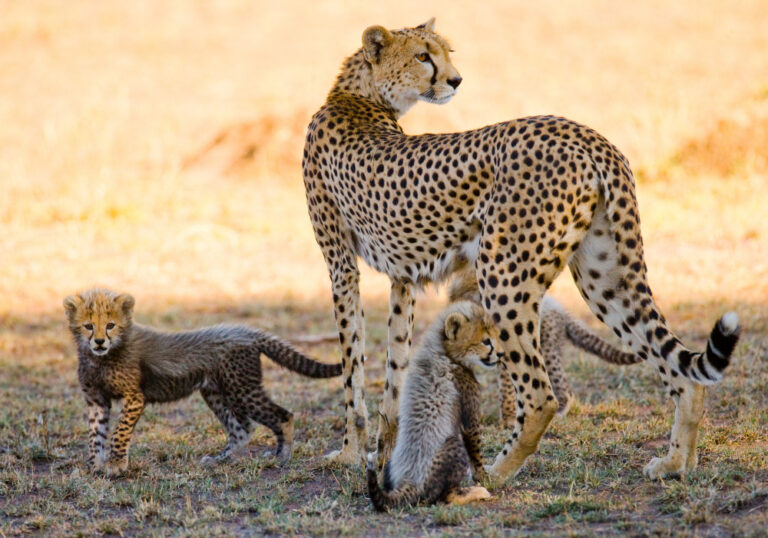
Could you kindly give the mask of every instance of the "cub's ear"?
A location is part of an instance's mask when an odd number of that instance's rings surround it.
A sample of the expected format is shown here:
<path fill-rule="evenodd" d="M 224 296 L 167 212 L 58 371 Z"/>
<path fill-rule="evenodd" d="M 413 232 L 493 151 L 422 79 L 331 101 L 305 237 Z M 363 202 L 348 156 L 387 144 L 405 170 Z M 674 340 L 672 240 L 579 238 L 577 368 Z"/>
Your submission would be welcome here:
<path fill-rule="evenodd" d="M 116 299 L 116 304 L 120 307 L 124 314 L 128 316 L 132 315 L 133 310 L 135 303 L 135 299 L 129 294 L 120 294 Z"/>
<path fill-rule="evenodd" d="M 445 321 L 444 332 L 447 340 L 452 341 L 456 340 L 458 336 L 458 333 L 462 326 L 468 321 L 465 316 L 458 312 L 454 312 L 447 317 Z"/>
<path fill-rule="evenodd" d="M 378 63 L 380 56 L 380 51 L 391 44 L 393 40 L 393 36 L 387 29 L 379 25 L 368 27 L 363 33 L 362 38 L 364 58 L 370 63 Z"/>
<path fill-rule="evenodd" d="M 83 303 L 83 299 L 78 295 L 71 295 L 64 298 L 63 304 L 66 314 L 69 319 L 72 319 L 79 306 Z"/>
<path fill-rule="evenodd" d="M 428 31 L 434 33 L 435 29 L 435 17 L 432 17 L 427 21 L 417 26 L 416 28 L 421 29 L 427 30 Z"/>

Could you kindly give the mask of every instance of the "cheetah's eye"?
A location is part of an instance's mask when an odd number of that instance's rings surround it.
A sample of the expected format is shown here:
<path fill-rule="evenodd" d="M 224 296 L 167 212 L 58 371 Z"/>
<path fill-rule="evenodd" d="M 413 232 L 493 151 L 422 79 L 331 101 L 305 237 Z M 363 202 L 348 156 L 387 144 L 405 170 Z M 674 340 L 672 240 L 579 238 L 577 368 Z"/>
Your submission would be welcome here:
<path fill-rule="evenodd" d="M 107 322 L 106 328 L 107 330 L 111 330 L 115 327 L 115 323 L 111 322 L 109 322 L 108 324 Z"/>
<path fill-rule="evenodd" d="M 85 323 L 83 326 L 85 329 L 90 331 L 93 330 L 93 325 L 90 323 Z"/>
<path fill-rule="evenodd" d="M 429 61 L 430 58 L 428 53 L 424 52 L 415 55 L 416 59 L 420 62 L 424 63 L 428 61 Z"/>

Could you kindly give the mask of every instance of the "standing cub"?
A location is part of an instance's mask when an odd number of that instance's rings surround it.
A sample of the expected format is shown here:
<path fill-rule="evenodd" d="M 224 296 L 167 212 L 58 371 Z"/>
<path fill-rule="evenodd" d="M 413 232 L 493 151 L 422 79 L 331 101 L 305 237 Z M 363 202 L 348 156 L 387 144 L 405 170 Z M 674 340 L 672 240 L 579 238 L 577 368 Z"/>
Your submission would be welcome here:
<path fill-rule="evenodd" d="M 284 367 L 310 377 L 325 378 L 341 375 L 341 364 L 323 364 L 305 356 L 278 338 L 256 329 L 225 325 L 177 333 L 164 333 L 132 322 L 134 300 L 132 296 L 101 289 L 93 289 L 66 298 L 63 303 L 78 352 L 78 376 L 89 410 L 89 465 L 98 471 L 104 467 L 107 474 L 118 474 L 127 468 L 131 434 L 146 404 L 179 400 L 198 390 L 207 404 L 227 430 L 229 438 L 226 448 L 216 456 L 205 456 L 204 462 L 221 462 L 247 444 L 254 423 L 262 423 L 277 435 L 276 455 L 283 461 L 290 459 L 293 437 L 293 417 L 290 412 L 271 401 L 263 389 L 260 354 L 265 354 Z M 111 401 L 124 398 L 122 414 L 113 434 L 107 458 L 106 443 Z"/>
<path fill-rule="evenodd" d="M 479 305 L 464 301 L 449 305 L 427 330 L 422 344 L 412 356 L 399 409 L 397 439 L 391 458 L 383 468 L 383 489 L 378 485 L 373 455 L 368 458 L 368 490 L 375 509 L 380 511 L 399 506 L 413 505 L 420 501 L 430 504 L 440 501 L 462 503 L 491 497 L 484 487 L 475 487 L 462 491 L 459 484 L 467 477 L 470 464 L 475 479 L 486 479 L 480 455 L 479 385 L 471 368 L 474 363 L 493 368 L 498 359 L 495 349 L 498 333 L 494 324 Z"/>

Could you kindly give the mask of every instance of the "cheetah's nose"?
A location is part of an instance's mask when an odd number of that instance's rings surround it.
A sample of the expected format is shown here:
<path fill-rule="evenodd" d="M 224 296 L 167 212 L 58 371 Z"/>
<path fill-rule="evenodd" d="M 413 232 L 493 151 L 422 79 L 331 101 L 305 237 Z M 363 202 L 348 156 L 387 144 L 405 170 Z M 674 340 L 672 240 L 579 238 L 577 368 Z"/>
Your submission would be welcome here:
<path fill-rule="evenodd" d="M 104 344 L 105 340 L 106 339 L 100 338 L 96 338 L 98 339 L 94 339 L 94 341 L 98 346 L 102 346 Z"/>
<path fill-rule="evenodd" d="M 447 80 L 447 82 L 451 87 L 455 89 L 459 86 L 463 79 L 459 75 L 459 77 L 452 78 Z"/>

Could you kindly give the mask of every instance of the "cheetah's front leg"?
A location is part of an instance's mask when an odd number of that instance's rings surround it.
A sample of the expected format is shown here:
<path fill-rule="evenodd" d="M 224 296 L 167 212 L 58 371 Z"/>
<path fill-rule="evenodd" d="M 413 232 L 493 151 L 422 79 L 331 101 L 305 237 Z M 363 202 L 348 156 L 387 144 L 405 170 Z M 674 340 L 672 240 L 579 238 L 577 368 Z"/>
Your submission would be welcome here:
<path fill-rule="evenodd" d="M 336 270 L 332 272 L 334 310 L 342 352 L 345 417 L 346 421 L 342 449 L 329 453 L 326 457 L 336 462 L 347 464 L 361 464 L 365 467 L 368 424 L 368 417 L 364 399 L 364 346 L 365 340 L 364 317 L 359 291 L 359 273 L 354 262 L 354 253 L 350 252 L 346 260 L 348 268 L 344 271 Z"/>
<path fill-rule="evenodd" d="M 86 400 L 88 407 L 89 435 L 89 455 L 87 461 L 88 466 L 94 470 L 98 471 L 102 469 L 107 458 L 106 445 L 111 405 L 109 401 L 102 398 L 92 398 L 86 395 Z"/>
<path fill-rule="evenodd" d="M 119 474 L 125 471 L 128 465 L 128 452 L 130 445 L 132 433 L 136 424 L 142 413 L 145 405 L 144 395 L 140 392 L 126 393 L 120 420 L 112 435 L 109 458 L 106 463 L 105 468 L 105 472 L 110 476 Z"/>
<path fill-rule="evenodd" d="M 376 445 L 377 449 L 377 461 L 380 468 L 388 461 L 395 444 L 397 433 L 398 400 L 408 364 L 408 355 L 412 340 L 414 299 L 411 285 L 398 281 L 394 281 L 391 288 L 390 301 L 390 311 L 388 325 L 388 344 L 385 388 L 382 402 L 379 409 L 380 414 Z"/>

